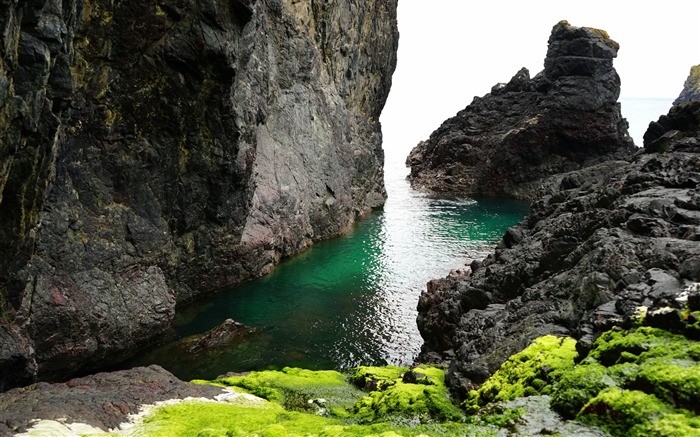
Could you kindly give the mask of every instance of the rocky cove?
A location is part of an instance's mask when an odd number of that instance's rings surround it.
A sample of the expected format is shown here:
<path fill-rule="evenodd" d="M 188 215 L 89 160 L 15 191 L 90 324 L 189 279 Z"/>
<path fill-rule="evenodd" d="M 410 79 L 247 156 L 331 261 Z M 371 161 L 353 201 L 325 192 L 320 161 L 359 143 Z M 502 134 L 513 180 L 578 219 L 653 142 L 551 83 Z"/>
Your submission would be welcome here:
<path fill-rule="evenodd" d="M 35 380 L 63 380 L 129 354 L 170 325 L 176 303 L 186 303 L 204 290 L 217 290 L 269 271 L 276 262 L 316 241 L 343 232 L 366 211 L 383 203 L 379 114 L 388 90 L 396 52 L 395 2 L 299 3 L 280 1 L 108 5 L 97 2 L 14 2 L 2 7 L 6 52 L 2 194 L 2 250 L 13 255 L 2 259 L 3 320 L 0 329 L 3 389 L 22 386 L 0 395 L 0 432 L 37 431 L 95 434 L 106 431 L 152 435 L 525 435 L 694 435 L 698 429 L 698 310 L 695 228 L 696 154 L 700 116 L 696 102 L 680 103 L 648 128 L 644 150 L 632 149 L 618 105 L 619 79 L 611 65 L 618 47 L 604 32 L 560 23 L 553 30 L 544 72 L 531 80 L 525 70 L 466 110 L 468 132 L 447 130 L 443 153 L 467 157 L 464 163 L 432 177 L 453 193 L 504 195 L 533 199 L 532 212 L 521 224 L 508 230 L 494 253 L 458 275 L 431 282 L 420 300 L 419 326 L 425 340 L 422 359 L 437 366 L 361 368 L 345 373 L 291 369 L 220 377 L 200 384 L 184 383 L 157 366 L 97 374 L 52 384 Z M 481 144 L 504 147 L 515 166 L 528 169 L 532 158 L 545 164 L 528 175 L 502 174 L 478 161 L 483 177 L 467 166 Z M 525 190 L 472 191 L 462 180 L 495 181 L 511 187 L 513 176 Z M 412 154 L 411 163 L 437 169 L 442 162 L 423 155 Z M 509 119 L 510 130 L 489 124 Z M 498 111 L 523 108 L 503 118 Z"/>

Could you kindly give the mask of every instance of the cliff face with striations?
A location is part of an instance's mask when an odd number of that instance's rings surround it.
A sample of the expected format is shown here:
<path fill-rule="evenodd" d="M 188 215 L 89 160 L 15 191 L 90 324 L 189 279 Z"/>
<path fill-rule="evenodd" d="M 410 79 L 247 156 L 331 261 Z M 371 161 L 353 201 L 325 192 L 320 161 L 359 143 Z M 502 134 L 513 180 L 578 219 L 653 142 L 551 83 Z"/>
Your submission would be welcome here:
<path fill-rule="evenodd" d="M 125 2 L 94 0 L 8 0 L 0 5 L 2 36 L 0 72 L 0 337 L 0 389 L 42 379 L 59 378 L 122 358 L 169 326 L 176 305 L 268 272 L 281 258 L 298 252 L 318 240 L 337 235 L 349 228 L 357 218 L 385 201 L 379 116 L 390 88 L 397 50 L 396 1 L 360 0 L 333 2 L 180 0 Z"/>
<path fill-rule="evenodd" d="M 543 71 L 531 79 L 527 69 L 522 69 L 507 83 L 494 86 L 491 93 L 474 101 L 454 117 L 444 122 L 427 140 L 420 143 L 408 156 L 407 163 L 411 168 L 409 179 L 414 188 L 431 191 L 473 196 L 501 196 L 533 200 L 538 186 L 549 176 L 611 159 L 624 159 L 632 154 L 634 147 L 627 131 L 627 122 L 622 118 L 619 104 L 620 80 L 613 66 L 613 59 L 617 56 L 618 44 L 603 30 L 572 26 L 565 20 L 553 26 Z"/>

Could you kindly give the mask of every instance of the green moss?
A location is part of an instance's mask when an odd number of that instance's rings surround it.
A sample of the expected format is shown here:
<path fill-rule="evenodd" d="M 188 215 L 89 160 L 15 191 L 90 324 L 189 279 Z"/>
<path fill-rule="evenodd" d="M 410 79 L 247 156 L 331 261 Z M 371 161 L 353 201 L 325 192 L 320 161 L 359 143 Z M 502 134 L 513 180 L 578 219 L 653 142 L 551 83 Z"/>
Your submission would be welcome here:
<path fill-rule="evenodd" d="M 677 414 L 667 414 L 651 422 L 645 422 L 634 427 L 634 434 L 641 436 L 656 436 L 679 437 L 694 437 L 700 435 L 700 418 L 683 414 L 675 413 Z"/>
<path fill-rule="evenodd" d="M 637 390 L 624 390 L 614 387 L 602 391 L 585 405 L 582 411 L 583 418 L 588 423 L 600 426 L 615 435 L 640 435 L 634 429 L 635 427 L 646 428 L 650 423 L 658 420 L 673 412 L 669 406 L 654 396 Z"/>
<path fill-rule="evenodd" d="M 410 370 L 406 368 L 388 367 L 383 368 L 371 367 L 361 367 L 355 371 L 352 378 L 355 383 L 359 383 L 376 389 L 356 403 L 353 410 L 354 416 L 360 421 L 365 423 L 399 417 L 416 419 L 424 423 L 435 421 L 458 421 L 463 419 L 463 413 L 453 402 L 444 383 L 444 371 L 438 368 L 427 366 L 421 366 L 411 370 L 413 383 L 404 382 L 404 375 Z"/>
<path fill-rule="evenodd" d="M 335 415 L 324 416 L 301 411 L 291 411 L 285 406 L 288 402 L 288 392 L 304 392 L 336 394 L 340 386 L 352 392 L 358 392 L 339 372 L 315 371 L 288 368 L 281 371 L 253 372 L 246 376 L 238 376 L 220 379 L 211 383 L 265 393 L 271 401 L 260 405 L 250 403 L 219 404 L 211 402 L 195 401 L 157 408 L 145 418 L 135 435 L 158 436 L 184 435 L 201 436 L 373 436 L 450 436 L 459 435 L 482 436 L 495 436 L 494 428 L 455 422 L 437 423 L 435 418 L 448 416 L 444 411 L 452 411 L 461 416 L 456 406 L 449 401 L 443 382 L 443 370 L 426 367 L 417 368 L 416 372 L 431 380 L 430 384 L 419 383 L 413 384 L 402 382 L 402 376 L 409 369 L 401 368 L 366 368 L 354 373 L 354 378 L 361 374 L 372 379 L 381 378 L 388 383 L 384 392 L 371 392 L 357 403 L 358 416 L 339 417 Z M 421 423 L 415 420 L 416 416 L 431 417 L 432 423 Z M 432 416 L 429 411 L 438 411 Z"/>
<path fill-rule="evenodd" d="M 698 343 L 683 336 L 674 334 L 656 328 L 642 327 L 632 331 L 615 330 L 605 333 L 596 342 L 588 357 L 579 365 L 562 377 L 552 399 L 552 407 L 566 417 L 574 417 L 605 428 L 614 435 L 673 435 L 684 436 L 697 435 L 697 413 L 700 408 L 700 366 L 698 362 Z M 669 427 L 670 417 L 678 421 L 677 427 Z"/>
<path fill-rule="evenodd" d="M 653 358 L 665 358 L 685 360 L 692 359 L 696 361 L 700 352 L 700 344 L 690 340 L 682 335 L 672 333 L 656 328 L 643 327 L 630 331 L 609 331 L 605 333 L 597 340 L 594 348 L 591 352 L 589 358 L 598 361 L 607 366 L 627 361 L 621 356 L 638 355 L 638 361 L 647 361 Z"/>
<path fill-rule="evenodd" d="M 570 418 L 575 417 L 586 403 L 604 389 L 617 386 L 616 380 L 608 373 L 607 368 L 594 362 L 593 364 L 585 366 L 578 366 L 570 372 L 563 376 L 559 384 L 552 397 L 552 407 L 565 417 Z"/>
<path fill-rule="evenodd" d="M 181 404 L 159 408 L 156 412 L 145 419 L 142 434 L 150 436 L 164 436 L 187 435 L 238 436 L 261 435 L 269 436 L 306 435 L 311 431 L 320 435 L 327 430 L 331 432 L 340 424 L 336 421 L 315 415 L 286 411 L 281 407 L 273 404 L 265 408 L 252 408 L 206 402 L 188 402 Z"/>
<path fill-rule="evenodd" d="M 681 408 L 692 409 L 697 413 L 700 409 L 700 365 L 692 365 L 685 368 L 675 364 L 659 364 L 642 366 L 636 378 L 632 384 L 637 387 L 643 387 L 646 391 L 654 394 L 661 399 L 670 404 Z"/>
<path fill-rule="evenodd" d="M 565 372 L 574 368 L 574 359 L 577 355 L 575 348 L 576 341 L 569 338 L 560 338 L 549 335 L 537 339 L 526 349 L 508 359 L 491 378 L 486 381 L 479 389 L 470 392 L 465 404 L 468 411 L 474 412 L 490 403 L 511 400 L 519 397 L 551 392 L 551 387 Z"/>
<path fill-rule="evenodd" d="M 354 384 L 361 388 L 374 388 L 387 387 L 394 384 L 396 380 L 401 379 L 403 375 L 408 369 L 404 367 L 388 366 L 383 367 L 361 366 L 353 370 L 351 374 L 351 379 Z"/>
<path fill-rule="evenodd" d="M 503 408 L 500 404 L 495 404 L 481 410 L 478 416 L 475 416 L 469 420 L 474 423 L 483 423 L 495 426 L 499 428 L 513 429 L 515 423 L 520 419 L 524 412 L 524 410 L 519 408 Z"/>
<path fill-rule="evenodd" d="M 348 384 L 344 374 L 334 371 L 314 371 L 296 368 L 285 368 L 280 371 L 264 371 L 252 372 L 244 376 L 235 376 L 216 380 L 210 383 L 217 385 L 241 388 L 250 393 L 268 400 L 277 402 L 290 410 L 303 411 L 316 409 L 313 400 L 322 400 L 315 405 L 321 404 L 328 409 L 330 414 L 337 416 L 347 416 L 348 412 L 357 401 L 364 396 L 364 393 Z M 201 381 L 194 381 L 201 383 L 208 383 Z"/>

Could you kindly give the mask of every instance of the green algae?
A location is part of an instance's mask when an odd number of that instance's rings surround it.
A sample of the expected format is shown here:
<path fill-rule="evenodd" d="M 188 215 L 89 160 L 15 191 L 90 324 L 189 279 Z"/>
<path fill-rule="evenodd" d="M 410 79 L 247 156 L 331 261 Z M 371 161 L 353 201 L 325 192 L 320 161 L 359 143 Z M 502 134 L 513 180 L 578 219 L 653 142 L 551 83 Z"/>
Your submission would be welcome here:
<path fill-rule="evenodd" d="M 684 336 L 651 327 L 638 327 L 629 331 L 615 329 L 601 335 L 587 356 L 576 365 L 577 354 L 574 340 L 547 336 L 537 339 L 526 349 L 508 359 L 495 374 L 478 389 L 470 392 L 464 405 L 469 412 L 476 414 L 472 422 L 489 420 L 500 427 L 506 427 L 517 415 L 517 411 L 510 412 L 499 419 L 497 407 L 507 401 L 537 394 L 551 395 L 551 407 L 567 419 L 575 419 L 588 425 L 599 427 L 614 436 L 644 436 L 649 435 L 686 437 L 700 435 L 700 420 L 697 416 L 700 406 L 700 344 Z"/>
<path fill-rule="evenodd" d="M 553 385 L 566 372 L 574 368 L 574 360 L 577 355 L 575 347 L 576 341 L 570 338 L 560 338 L 549 335 L 537 339 L 526 349 L 514 355 L 505 362 L 494 375 L 490 378 L 477 390 L 472 390 L 465 402 L 465 406 L 468 412 L 474 412 L 491 403 L 511 400 L 519 397 L 550 393 Z"/>
<path fill-rule="evenodd" d="M 286 368 L 281 371 L 264 371 L 222 378 L 210 382 L 198 381 L 252 393 L 268 400 L 264 405 L 238 404 L 224 404 L 200 401 L 185 402 L 156 408 L 144 419 L 140 435 L 156 436 L 177 435 L 210 436 L 238 436 L 249 435 L 272 436 L 449 436 L 456 435 L 495 436 L 494 426 L 479 426 L 461 422 L 463 414 L 451 400 L 444 384 L 444 370 L 428 366 L 421 366 L 414 369 L 395 367 L 363 367 L 356 369 L 349 375 L 331 371 L 314 371 Z M 290 404 L 289 399 L 299 394 L 314 401 L 322 400 L 329 409 L 310 411 Z M 368 393 L 355 387 L 352 383 L 369 387 L 378 387 Z"/>
<path fill-rule="evenodd" d="M 338 419 L 328 418 L 300 412 L 290 412 L 278 405 L 267 408 L 252 408 L 206 402 L 190 402 L 159 408 L 156 413 L 146 419 L 140 435 L 159 437 L 179 435 L 184 436 L 271 436 L 319 436 L 323 437 L 340 436 L 389 436 L 460 435 L 491 436 L 496 435 L 490 430 L 482 430 L 461 424 L 398 426 L 387 423 L 381 423 L 362 425 L 345 423 Z"/>
<path fill-rule="evenodd" d="M 249 393 L 280 404 L 289 410 L 296 411 L 302 411 L 315 410 L 320 403 L 332 414 L 336 416 L 345 417 L 356 402 L 366 394 L 348 383 L 346 375 L 336 371 L 314 371 L 303 369 L 286 367 L 279 371 L 255 371 L 246 375 L 232 376 L 215 380 L 212 384 L 227 387 L 235 387 L 243 389 Z M 206 381 L 194 381 L 200 383 L 209 383 Z"/>
<path fill-rule="evenodd" d="M 599 364 L 594 363 L 587 366 L 578 366 L 568 373 L 563 376 L 559 386 L 566 388 L 557 390 L 552 400 L 552 407 L 566 418 L 573 419 L 587 402 L 599 393 L 604 390 L 611 387 L 616 387 L 618 383 L 616 379 L 608 372 L 607 368 Z"/>

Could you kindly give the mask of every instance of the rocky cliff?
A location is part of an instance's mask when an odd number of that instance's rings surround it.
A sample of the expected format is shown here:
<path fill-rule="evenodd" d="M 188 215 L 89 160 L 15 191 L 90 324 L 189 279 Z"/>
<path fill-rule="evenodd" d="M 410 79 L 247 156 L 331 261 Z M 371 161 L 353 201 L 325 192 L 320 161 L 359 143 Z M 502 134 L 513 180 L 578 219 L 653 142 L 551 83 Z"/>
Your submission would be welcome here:
<path fill-rule="evenodd" d="M 686 308 L 700 309 L 700 101 L 674 107 L 651 126 L 645 137 L 646 148 L 639 151 L 631 162 L 613 161 L 555 176 L 542 187 L 528 217 L 518 225 L 509 229 L 493 254 L 484 260 L 471 263 L 471 276 L 432 280 L 420 298 L 418 324 L 425 341 L 422 355 L 425 360 L 452 360 L 448 377 L 450 385 L 460 394 L 481 383 L 509 356 L 521 350 L 537 337 L 547 334 L 571 336 L 579 340 L 577 348 L 584 353 L 599 333 L 614 327 L 630 327 L 646 313 L 645 323 L 697 337 L 698 331 L 686 332 L 686 325 L 695 323 Z"/>
<path fill-rule="evenodd" d="M 686 81 L 685 81 L 683 89 L 677 99 L 672 104 L 677 105 L 695 100 L 700 100 L 700 65 L 696 65 L 691 68 L 689 75 Z"/>
<path fill-rule="evenodd" d="M 506 84 L 498 84 L 485 97 L 475 97 L 472 103 L 454 117 L 444 122 L 427 140 L 420 143 L 409 155 L 406 162 L 411 168 L 409 178 L 414 188 L 438 192 L 475 196 L 502 196 L 533 200 L 539 185 L 549 176 L 611 159 L 623 159 L 631 155 L 634 148 L 627 131 L 627 122 L 622 118 L 619 105 L 620 80 L 613 66 L 613 59 L 617 56 L 618 44 L 603 30 L 573 26 L 563 21 L 554 26 L 551 34 L 543 71 L 531 79 L 527 69 L 522 69 Z"/>
<path fill-rule="evenodd" d="M 1 3 L 0 129 L 0 390 L 39 379 L 61 378 L 120 358 L 147 342 L 169 325 L 176 305 L 270 271 L 281 258 L 348 229 L 359 216 L 384 203 L 380 116 L 390 86 L 397 50 L 396 0 L 356 0 L 337 2 L 178 0 L 117 2 L 102 0 L 8 0 Z"/>

